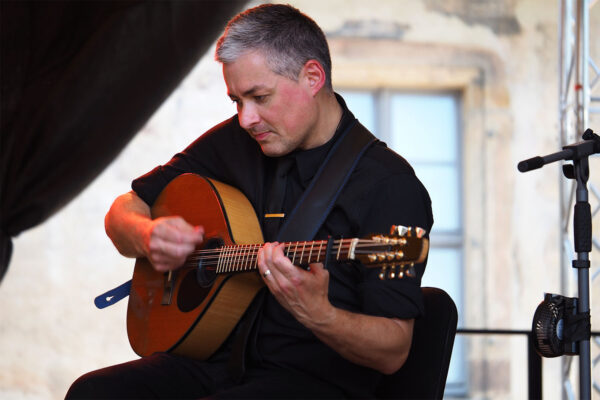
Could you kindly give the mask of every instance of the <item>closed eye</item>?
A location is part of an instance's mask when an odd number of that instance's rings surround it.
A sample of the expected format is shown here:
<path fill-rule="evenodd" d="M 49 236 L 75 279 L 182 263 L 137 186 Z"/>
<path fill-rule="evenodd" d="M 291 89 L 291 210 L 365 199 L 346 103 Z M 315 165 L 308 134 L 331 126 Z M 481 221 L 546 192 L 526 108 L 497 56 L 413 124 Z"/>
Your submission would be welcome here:
<path fill-rule="evenodd" d="M 258 95 L 254 96 L 255 101 L 260 104 L 265 102 L 266 101 L 268 96 L 266 95 Z"/>

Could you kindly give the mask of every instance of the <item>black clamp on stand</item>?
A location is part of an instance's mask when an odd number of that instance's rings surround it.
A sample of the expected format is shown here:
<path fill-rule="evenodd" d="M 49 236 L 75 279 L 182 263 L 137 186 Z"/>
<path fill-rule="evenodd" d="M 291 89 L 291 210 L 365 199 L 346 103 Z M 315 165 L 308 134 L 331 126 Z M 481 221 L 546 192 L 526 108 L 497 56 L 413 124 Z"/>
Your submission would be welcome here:
<path fill-rule="evenodd" d="M 557 295 L 547 294 L 545 299 L 536 311 L 533 323 L 536 349 L 541 356 L 554 357 L 566 354 L 579 354 L 580 390 L 580 399 L 591 399 L 591 373 L 590 340 L 591 335 L 590 316 L 589 270 L 590 266 L 589 254 L 592 249 L 592 226 L 591 209 L 588 198 L 587 182 L 589 178 L 589 155 L 600 154 L 600 136 L 596 135 L 591 129 L 587 129 L 583 135 L 583 141 L 564 146 L 562 151 L 541 157 L 535 157 L 518 163 L 518 171 L 525 172 L 540 168 L 546 164 L 561 160 L 568 160 L 574 163 L 562 165 L 565 178 L 577 180 L 576 203 L 574 209 L 574 247 L 578 258 L 571 263 L 578 273 L 578 298 L 567 298 Z"/>

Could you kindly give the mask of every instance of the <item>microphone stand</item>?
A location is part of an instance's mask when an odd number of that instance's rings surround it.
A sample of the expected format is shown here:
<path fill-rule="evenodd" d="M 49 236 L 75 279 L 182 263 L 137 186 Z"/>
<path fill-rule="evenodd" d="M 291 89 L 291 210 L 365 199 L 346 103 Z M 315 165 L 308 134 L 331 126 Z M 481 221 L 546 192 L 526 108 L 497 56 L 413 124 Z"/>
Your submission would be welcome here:
<path fill-rule="evenodd" d="M 535 157 L 522 161 L 518 165 L 518 171 L 525 172 L 540 168 L 546 164 L 561 160 L 571 160 L 574 164 L 563 164 L 563 173 L 566 178 L 576 180 L 577 184 L 576 193 L 576 203 L 574 207 L 574 247 L 577 254 L 577 259 L 572 261 L 572 266 L 578 270 L 578 291 L 577 312 L 587 318 L 587 331 L 584 338 L 579 341 L 580 399 L 591 399 L 591 372 L 590 343 L 591 331 L 589 321 L 590 310 L 589 275 L 590 263 L 589 254 L 592 249 L 592 226 L 591 209 L 588 196 L 587 182 L 589 178 L 589 156 L 600 153 L 600 136 L 596 135 L 591 129 L 587 129 L 583 135 L 583 141 L 564 146 L 562 151 L 541 157 Z"/>

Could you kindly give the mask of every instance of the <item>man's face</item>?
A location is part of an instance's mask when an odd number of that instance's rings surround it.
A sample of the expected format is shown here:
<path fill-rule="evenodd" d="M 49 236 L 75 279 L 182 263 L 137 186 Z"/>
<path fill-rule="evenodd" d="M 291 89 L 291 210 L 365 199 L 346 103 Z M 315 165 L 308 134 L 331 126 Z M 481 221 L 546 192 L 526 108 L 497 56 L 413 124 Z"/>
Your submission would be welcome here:
<path fill-rule="evenodd" d="M 223 73 L 230 98 L 236 103 L 240 125 L 259 143 L 264 154 L 268 156 L 281 156 L 287 154 L 296 149 L 307 149 L 315 146 L 313 133 L 318 114 L 316 102 L 311 93 L 307 80 L 303 79 L 303 73 L 301 72 L 298 82 L 272 72 L 267 65 L 264 57 L 260 52 L 254 51 L 245 54 L 233 62 L 223 65 Z"/>

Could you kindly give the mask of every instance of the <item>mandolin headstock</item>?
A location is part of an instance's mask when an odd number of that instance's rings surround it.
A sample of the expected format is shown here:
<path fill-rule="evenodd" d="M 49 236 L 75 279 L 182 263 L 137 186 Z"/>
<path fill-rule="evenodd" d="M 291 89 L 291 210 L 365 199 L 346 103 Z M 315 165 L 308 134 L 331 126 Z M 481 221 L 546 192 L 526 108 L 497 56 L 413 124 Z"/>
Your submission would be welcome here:
<path fill-rule="evenodd" d="M 359 239 L 353 258 L 358 260 L 368 267 L 379 267 L 381 270 L 379 275 L 380 279 L 402 279 L 406 277 L 416 277 L 414 264 L 423 262 L 427 256 L 429 248 L 429 240 L 425 237 L 426 231 L 419 227 L 408 227 L 392 225 L 389 235 L 374 234 L 364 239 Z"/>

